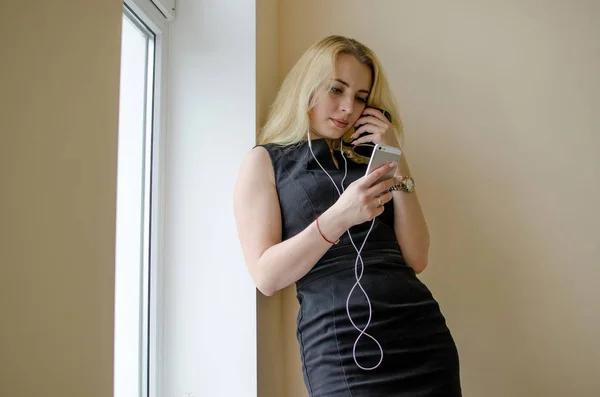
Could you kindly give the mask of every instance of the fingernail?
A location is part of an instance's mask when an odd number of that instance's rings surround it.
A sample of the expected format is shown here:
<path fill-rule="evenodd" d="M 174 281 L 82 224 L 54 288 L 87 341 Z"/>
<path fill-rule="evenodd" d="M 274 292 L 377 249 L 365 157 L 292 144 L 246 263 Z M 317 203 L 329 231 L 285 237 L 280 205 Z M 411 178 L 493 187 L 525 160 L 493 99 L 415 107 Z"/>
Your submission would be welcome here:
<path fill-rule="evenodd" d="M 396 166 L 397 162 L 392 162 L 389 164 L 390 168 L 392 168 Z"/>
<path fill-rule="evenodd" d="M 403 178 L 402 176 L 397 176 L 395 177 L 396 181 L 400 182 Z"/>

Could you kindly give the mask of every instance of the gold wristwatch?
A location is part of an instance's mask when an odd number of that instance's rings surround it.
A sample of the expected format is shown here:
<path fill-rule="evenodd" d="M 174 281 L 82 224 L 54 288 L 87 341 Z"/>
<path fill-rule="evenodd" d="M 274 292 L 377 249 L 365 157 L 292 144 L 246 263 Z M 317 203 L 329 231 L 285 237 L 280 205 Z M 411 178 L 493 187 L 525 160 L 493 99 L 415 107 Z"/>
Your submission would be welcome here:
<path fill-rule="evenodd" d="M 413 178 L 406 176 L 402 178 L 402 179 L 399 183 L 389 188 L 389 191 L 402 191 L 410 193 L 414 191 L 415 187 L 415 183 L 413 179 Z"/>

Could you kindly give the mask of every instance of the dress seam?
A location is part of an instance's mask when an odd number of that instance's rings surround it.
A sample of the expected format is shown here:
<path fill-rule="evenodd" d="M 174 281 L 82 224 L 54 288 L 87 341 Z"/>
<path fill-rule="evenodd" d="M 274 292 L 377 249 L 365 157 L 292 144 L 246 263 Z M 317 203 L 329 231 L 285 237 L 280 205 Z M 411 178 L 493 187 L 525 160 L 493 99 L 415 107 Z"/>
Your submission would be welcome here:
<path fill-rule="evenodd" d="M 298 325 L 299 340 L 301 349 L 302 357 L 302 365 L 304 369 L 304 371 L 306 375 L 307 387 L 310 395 L 312 396 L 313 394 L 310 378 L 305 362 L 305 349 L 302 332 L 300 329 L 299 324 Z M 302 304 L 300 307 L 300 318 L 299 323 L 302 321 L 303 317 L 303 313 Z"/>
<path fill-rule="evenodd" d="M 337 333 L 337 330 L 335 318 L 335 311 L 332 314 L 333 321 L 333 325 L 334 333 L 336 341 L 336 347 L 338 352 L 338 356 L 344 379 L 347 390 L 351 397 L 352 397 L 352 393 L 349 386 L 347 377 L 344 366 L 342 360 L 339 344 Z M 331 279 L 329 283 L 331 287 L 332 307 L 332 311 L 335 306 L 335 295 L 333 286 L 333 282 Z"/>
<path fill-rule="evenodd" d="M 287 176 L 287 180 L 292 184 L 298 189 L 300 190 L 305 197 L 307 202 L 310 206 L 312 210 L 314 218 L 315 217 L 319 214 L 318 213 L 310 197 L 304 188 L 293 178 L 292 178 L 290 173 L 286 165 L 282 163 L 283 173 L 284 171 Z M 313 219 L 309 219 L 305 217 L 304 217 L 306 221 L 311 222 L 313 221 Z"/>

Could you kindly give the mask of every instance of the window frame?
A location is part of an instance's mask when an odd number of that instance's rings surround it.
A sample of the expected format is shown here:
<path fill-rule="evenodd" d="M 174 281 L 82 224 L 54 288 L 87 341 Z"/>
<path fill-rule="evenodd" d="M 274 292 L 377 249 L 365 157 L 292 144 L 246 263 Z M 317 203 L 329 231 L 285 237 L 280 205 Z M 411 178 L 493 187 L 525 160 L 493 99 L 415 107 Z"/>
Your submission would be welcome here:
<path fill-rule="evenodd" d="M 143 307 L 144 313 L 142 317 L 141 382 L 141 397 L 159 397 L 162 384 L 162 325 L 163 316 L 164 230 L 165 165 L 167 118 L 167 100 L 169 21 L 151 0 L 123 0 L 123 15 L 129 14 L 142 23 L 154 36 L 154 57 L 152 76 L 146 76 L 153 79 L 153 92 L 149 93 L 152 99 L 151 107 L 152 111 L 147 121 L 151 130 L 150 194 L 149 223 L 150 234 L 143 237 L 143 244 L 146 249 L 144 255 L 150 258 L 143 263 L 149 269 L 144 269 L 143 276 L 148 278 L 142 280 L 142 292 L 147 299 L 147 307 Z"/>

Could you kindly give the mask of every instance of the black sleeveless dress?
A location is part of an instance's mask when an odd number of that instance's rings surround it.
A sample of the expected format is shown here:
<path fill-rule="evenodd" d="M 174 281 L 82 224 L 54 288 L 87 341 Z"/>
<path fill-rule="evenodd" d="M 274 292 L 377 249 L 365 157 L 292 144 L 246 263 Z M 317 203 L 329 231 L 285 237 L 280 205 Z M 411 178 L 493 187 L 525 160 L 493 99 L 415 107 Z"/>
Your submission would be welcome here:
<path fill-rule="evenodd" d="M 461 397 L 458 353 L 454 342 L 438 304 L 430 292 L 404 260 L 394 232 L 393 200 L 386 204 L 384 213 L 376 219 L 361 254 L 364 264 L 364 273 L 360 282 L 370 301 L 372 309 L 371 321 L 365 332 L 377 340 L 383 350 L 383 358 L 380 365 L 372 370 L 363 370 L 355 363 L 353 348 L 360 333 L 351 323 L 346 310 L 347 298 L 356 281 L 355 273 L 356 251 L 346 233 L 296 285 L 300 309 L 297 321 L 297 336 L 300 346 L 304 381 L 311 397 L 394 397 Z M 262 145 L 269 153 L 273 164 L 282 217 L 282 239 L 289 239 L 303 230 L 340 198 L 330 179 L 318 165 L 305 143 L 286 147 L 270 144 Z M 335 154 L 339 164 L 339 170 L 334 164 L 326 140 L 312 140 L 313 153 L 340 189 L 344 171 L 344 161 L 338 150 Z M 356 344 L 355 357 L 361 367 L 368 368 L 376 366 L 382 356 L 378 345 L 366 335 L 362 335 Z M 363 329 L 369 319 L 369 306 L 360 288 L 356 287 L 350 296 L 349 305 L 351 318 L 359 329 Z M 372 223 L 367 222 L 350 228 L 350 234 L 359 249 Z M 365 174 L 366 166 L 348 161 L 348 172 L 344 187 Z"/>

